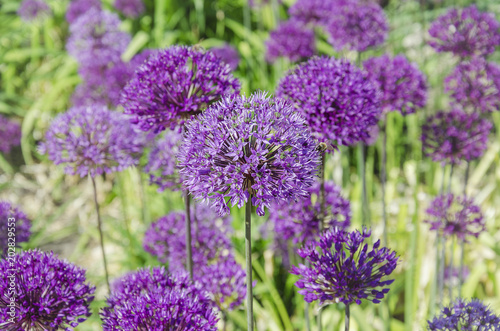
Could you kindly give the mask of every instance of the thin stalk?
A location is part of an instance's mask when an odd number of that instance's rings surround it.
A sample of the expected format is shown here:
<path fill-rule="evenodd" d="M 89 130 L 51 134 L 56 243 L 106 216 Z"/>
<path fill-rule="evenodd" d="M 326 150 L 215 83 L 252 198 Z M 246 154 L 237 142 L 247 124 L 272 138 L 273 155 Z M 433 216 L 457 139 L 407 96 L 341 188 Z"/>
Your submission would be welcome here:
<path fill-rule="evenodd" d="M 142 216 L 143 224 L 148 224 L 149 216 L 149 211 L 147 203 L 144 184 L 142 175 L 143 171 L 142 167 L 138 167 L 137 170 L 138 170 L 139 180 L 139 193 L 141 202 L 142 212 Z"/>
<path fill-rule="evenodd" d="M 320 218 L 319 216 L 320 222 L 319 227 L 320 233 L 323 231 L 324 227 L 324 221 L 326 217 L 326 211 L 325 190 L 325 164 L 326 154 L 324 148 L 321 153 L 321 165 L 320 192 L 320 214 L 321 212 Z"/>
<path fill-rule="evenodd" d="M 387 230 L 387 222 L 386 199 L 386 174 L 387 152 L 387 141 L 386 124 L 384 123 L 381 129 L 381 135 L 383 136 L 382 149 L 382 155 L 381 176 L 382 199 L 383 231 L 384 245 L 388 245 Z M 387 117 L 386 120 L 387 122 Z"/>
<path fill-rule="evenodd" d="M 106 282 L 108 289 L 108 293 L 110 293 L 109 276 L 106 257 L 104 245 L 104 242 L 102 228 L 102 223 L 97 196 L 97 192 L 96 185 L 94 177 L 90 176 L 92 181 L 95 205 L 98 222 L 98 229 L 100 237 L 100 242 L 102 253 L 103 263 L 104 265 Z"/>
<path fill-rule="evenodd" d="M 451 250 L 449 266 L 449 276 L 450 274 L 449 280 L 451 280 L 453 276 L 453 260 L 455 248 L 455 242 L 456 240 L 454 236 L 452 239 Z M 453 300 L 453 287 L 451 282 L 450 281 L 448 285 L 449 291 L 449 297 L 451 303 Z"/>
<path fill-rule="evenodd" d="M 251 195 L 246 203 L 245 210 L 245 244 L 246 266 L 246 278 L 247 294 L 246 298 L 247 302 L 247 331 L 254 331 L 253 310 L 253 299 L 252 276 L 252 267 L 251 234 L 251 207 L 252 209 Z"/>
<path fill-rule="evenodd" d="M 444 280 L 445 258 L 445 251 L 446 241 L 443 234 L 442 234 L 441 239 L 441 256 L 440 260 L 439 277 L 438 295 L 439 297 L 439 308 L 440 310 L 443 306 L 443 298 Z"/>
<path fill-rule="evenodd" d="M 368 202 L 367 192 L 366 173 L 366 158 L 367 146 L 362 142 L 359 147 L 360 151 L 361 160 L 360 160 L 362 184 L 362 206 L 363 204 L 362 212 L 363 210 L 362 217 L 362 224 L 369 227 L 371 222 L 370 221 L 369 209 Z"/>
<path fill-rule="evenodd" d="M 186 215 L 185 219 L 186 239 L 186 262 L 187 270 L 189 274 L 191 279 L 193 279 L 193 268 L 192 251 L 192 247 L 191 224 L 191 220 L 190 199 L 189 192 L 185 190 L 185 205 Z"/>
<path fill-rule="evenodd" d="M 454 167 L 453 164 L 451 164 L 449 177 L 448 186 L 448 194 L 452 193 L 451 192 L 451 184 Z"/>
<path fill-rule="evenodd" d="M 463 275 L 464 261 L 465 255 L 465 241 L 461 239 L 460 246 L 460 251 L 461 249 L 460 258 L 459 280 L 458 291 L 458 295 L 460 298 L 461 294 L 461 290 L 464 282 Z M 466 168 L 464 181 L 463 196 L 465 197 L 467 193 L 467 187 L 469 175 L 470 167 L 470 163 L 466 161 Z"/>
<path fill-rule="evenodd" d="M 310 304 L 307 302 L 306 301 L 305 308 L 305 317 L 306 329 L 307 331 L 311 331 L 310 316 L 309 318 Z"/>
<path fill-rule="evenodd" d="M 318 331 L 322 331 L 322 322 L 321 318 L 322 316 L 322 307 L 320 307 L 318 311 L 317 319 L 317 323 Z"/>
<path fill-rule="evenodd" d="M 350 307 L 351 306 L 347 305 L 345 307 L 345 331 L 349 331 L 350 317 Z"/>

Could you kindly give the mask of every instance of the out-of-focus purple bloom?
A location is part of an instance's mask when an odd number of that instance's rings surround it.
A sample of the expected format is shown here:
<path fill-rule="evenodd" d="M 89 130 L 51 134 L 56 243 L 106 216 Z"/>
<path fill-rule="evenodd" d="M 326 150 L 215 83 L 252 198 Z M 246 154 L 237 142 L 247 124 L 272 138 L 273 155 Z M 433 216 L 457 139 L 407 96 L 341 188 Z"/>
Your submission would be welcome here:
<path fill-rule="evenodd" d="M 66 164 L 65 173 L 73 175 L 77 174 L 82 177 L 90 174 L 93 178 L 97 175 L 119 171 L 138 163 L 138 156 L 142 153 L 145 142 L 142 132 L 136 132 L 131 125 L 129 119 L 122 114 L 108 110 L 105 106 L 74 107 L 62 114 L 58 115 L 53 121 L 46 134 L 46 141 L 40 145 L 40 152 L 48 154 L 49 158 L 56 164 Z"/>
<path fill-rule="evenodd" d="M 115 290 L 107 300 L 107 306 L 101 310 L 100 315 L 103 322 L 103 330 L 140 330 L 161 331 L 165 330 L 180 331 L 217 331 L 216 325 L 218 321 L 217 312 L 204 292 L 197 285 L 192 283 L 187 274 L 169 275 L 162 266 L 149 269 L 141 269 L 125 276 L 120 280 L 121 284 L 114 286 Z"/>
<path fill-rule="evenodd" d="M 215 47 L 209 50 L 213 53 L 219 58 L 233 70 L 237 68 L 240 61 L 239 54 L 237 50 L 232 46 L 228 44 L 226 44 L 220 47 Z"/>
<path fill-rule="evenodd" d="M 359 305 L 365 299 L 377 304 L 389 291 L 389 286 L 395 280 L 381 280 L 393 272 L 397 265 L 398 259 L 395 252 L 385 247 L 380 248 L 380 240 L 376 241 L 372 249 L 368 252 L 368 244 L 364 241 L 371 236 L 371 231 L 363 229 L 362 233 L 357 230 L 349 233 L 339 228 L 332 228 L 321 235 L 319 241 L 309 242 L 305 247 L 298 250 L 298 254 L 310 263 L 310 267 L 301 264 L 299 267 L 293 266 L 291 273 L 299 275 L 300 279 L 296 282 L 296 286 L 301 289 L 299 293 L 305 295 L 305 301 L 310 302 L 319 300 L 321 305 L 339 302 L 349 305 L 355 302 Z"/>
<path fill-rule="evenodd" d="M 440 315 L 435 317 L 432 321 L 428 321 L 428 330 L 433 331 L 465 330 L 470 331 L 500 331 L 500 316 L 495 315 L 491 310 L 478 299 L 471 299 L 469 302 L 462 298 L 458 298 L 450 306 L 444 307 Z"/>
<path fill-rule="evenodd" d="M 21 3 L 17 13 L 21 17 L 23 21 L 27 22 L 31 22 L 36 20 L 44 16 L 48 16 L 52 14 L 51 8 L 47 5 L 45 1 L 41 0 L 23 0 Z"/>
<path fill-rule="evenodd" d="M 466 241 L 468 237 L 478 237 L 481 232 L 485 231 L 485 221 L 479 206 L 475 205 L 473 199 L 465 196 L 457 197 L 451 194 L 437 196 L 426 211 L 429 217 L 425 222 L 431 225 L 430 229 L 438 232 L 446 237 L 456 236 L 460 241 Z"/>
<path fill-rule="evenodd" d="M 373 125 L 377 124 L 380 113 L 380 93 L 375 83 L 370 80 L 367 73 L 346 60 L 339 60 L 327 57 L 315 57 L 306 62 L 299 65 L 290 71 L 282 78 L 276 91 L 277 97 L 291 101 L 297 110 L 303 114 L 316 139 L 334 145 L 351 145 L 368 137 L 369 130 Z"/>
<path fill-rule="evenodd" d="M 450 9 L 447 13 L 437 18 L 430 26 L 429 33 L 432 38 L 428 43 L 438 52 L 450 52 L 462 58 L 473 56 L 484 56 L 493 53 L 495 49 L 500 43 L 500 24 L 491 13 L 485 13 L 478 11 L 475 5 L 460 9 L 456 8 Z"/>
<path fill-rule="evenodd" d="M 101 0 L 72 0 L 68 6 L 65 17 L 69 24 L 73 24 L 81 16 L 93 7 L 99 11 L 102 9 Z"/>
<path fill-rule="evenodd" d="M 289 13 L 292 19 L 308 24 L 310 23 L 314 25 L 326 26 L 334 10 L 337 6 L 339 1 L 337 0 L 297 0 L 289 9 Z"/>
<path fill-rule="evenodd" d="M 140 16 L 144 11 L 145 8 L 142 0 L 115 0 L 113 6 L 127 17 L 132 18 L 136 18 Z"/>
<path fill-rule="evenodd" d="M 468 267 L 464 265 L 460 276 L 460 268 L 458 267 L 453 267 L 447 266 L 444 270 L 444 283 L 449 287 L 453 288 L 459 285 L 460 277 L 461 276 L 462 276 L 462 280 L 466 280 L 470 273 L 470 271 Z"/>
<path fill-rule="evenodd" d="M 211 52 L 205 52 L 192 47 L 174 46 L 154 53 L 139 67 L 122 93 L 121 103 L 124 107 L 127 114 L 133 115 L 133 122 L 138 124 L 142 130 L 147 131 L 152 130 L 157 133 L 168 128 L 172 129 L 182 124 L 193 115 L 199 114 L 211 104 L 226 95 L 237 95 L 240 86 L 238 80 L 232 76 L 230 68 Z"/>
<path fill-rule="evenodd" d="M 10 152 L 12 148 L 19 145 L 21 140 L 22 133 L 21 131 L 21 127 L 18 123 L 11 120 L 4 116 L 0 115 L 0 151 L 6 154 Z"/>
<path fill-rule="evenodd" d="M 0 201 L 0 257 L 8 252 L 8 247 L 19 247 L 19 243 L 28 241 L 31 234 L 31 222 L 23 212 L 6 201 Z M 12 236 L 9 242 L 9 232 L 15 233 L 15 242 L 12 242 Z M 8 231 L 9 229 L 14 231 Z"/>
<path fill-rule="evenodd" d="M 183 177 L 183 183 L 194 198 L 209 201 L 220 215 L 229 213 L 228 204 L 236 205 L 240 208 L 251 198 L 252 205 L 257 207 L 256 213 L 262 217 L 265 213 L 264 208 L 269 206 L 273 200 L 291 200 L 308 195 L 307 189 L 312 185 L 320 163 L 319 153 L 302 117 L 285 101 L 272 98 L 259 91 L 249 97 L 241 96 L 224 99 L 213 105 L 195 119 L 187 123 L 185 136 L 178 155 L 180 172 Z"/>
<path fill-rule="evenodd" d="M 47 330 L 54 331 L 64 329 L 69 330 L 86 320 L 92 314 L 89 305 L 94 299 L 93 294 L 96 288 L 86 283 L 85 270 L 78 267 L 66 261 L 61 260 L 51 252 L 47 253 L 36 250 L 28 250 L 15 255 L 11 258 L 0 260 L 0 327 L 4 330 Z M 15 316 L 10 315 L 11 310 L 9 305 L 14 297 Z M 9 295 L 12 291 L 11 287 L 14 287 L 15 295 Z"/>
<path fill-rule="evenodd" d="M 368 137 L 367 137 L 363 139 L 363 143 L 369 146 L 371 146 L 375 144 L 379 136 L 380 130 L 378 124 L 374 124 L 376 125 L 371 126 L 368 131 Z"/>
<path fill-rule="evenodd" d="M 445 91 L 451 92 L 452 104 L 470 112 L 478 111 L 484 113 L 496 111 L 500 110 L 500 66 L 492 62 L 488 62 L 481 58 L 475 58 L 470 61 L 460 63 L 454 70 L 445 80 Z"/>
<path fill-rule="evenodd" d="M 362 64 L 372 80 L 376 81 L 382 93 L 382 108 L 384 112 L 397 111 L 404 115 L 410 114 L 415 112 L 417 108 L 421 108 L 425 106 L 427 99 L 427 86 L 425 77 L 415 64 L 410 63 L 404 56 L 400 55 L 393 58 L 387 55 L 371 58 L 366 61 Z"/>
<path fill-rule="evenodd" d="M 468 114 L 460 110 L 455 109 L 447 112 L 441 111 L 427 119 L 425 124 L 422 127 L 422 142 L 425 155 L 431 157 L 435 162 L 440 161 L 444 163 L 458 164 L 462 161 L 470 161 L 481 157 L 487 147 L 488 135 L 493 125 L 488 120 L 480 118 L 478 113 L 474 113 Z"/>
<path fill-rule="evenodd" d="M 315 39 L 314 32 L 299 21 L 290 20 L 279 24 L 278 28 L 271 32 L 269 38 L 266 42 L 266 60 L 269 62 L 275 62 L 278 57 L 285 57 L 293 62 L 297 62 L 301 60 L 306 59 L 312 56 L 316 53 Z"/>

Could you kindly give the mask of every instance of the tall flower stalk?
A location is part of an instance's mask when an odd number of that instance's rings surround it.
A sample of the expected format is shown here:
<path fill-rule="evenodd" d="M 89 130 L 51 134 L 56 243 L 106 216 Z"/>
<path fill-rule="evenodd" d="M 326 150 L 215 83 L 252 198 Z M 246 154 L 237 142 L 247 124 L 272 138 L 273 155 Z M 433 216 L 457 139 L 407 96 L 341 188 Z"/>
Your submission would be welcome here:
<path fill-rule="evenodd" d="M 98 200 L 97 197 L 97 190 L 95 181 L 94 177 L 90 176 L 92 183 L 94 199 L 94 201 L 96 212 L 98 224 L 98 229 L 101 249 L 103 261 L 103 267 L 104 265 L 106 284 L 110 293 L 109 273 L 108 270 L 108 266 L 105 252 L 104 243 L 104 238 L 102 230 L 102 222 L 101 217 Z M 129 220 L 125 220 L 126 223 Z"/>

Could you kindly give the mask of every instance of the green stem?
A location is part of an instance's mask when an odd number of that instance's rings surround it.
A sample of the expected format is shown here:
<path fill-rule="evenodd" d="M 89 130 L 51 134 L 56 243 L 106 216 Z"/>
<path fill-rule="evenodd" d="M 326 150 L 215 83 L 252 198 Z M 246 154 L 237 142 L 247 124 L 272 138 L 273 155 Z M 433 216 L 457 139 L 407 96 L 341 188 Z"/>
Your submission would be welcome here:
<path fill-rule="evenodd" d="M 191 279 L 193 279 L 193 268 L 192 251 L 192 247 L 191 224 L 191 220 L 190 199 L 189 192 L 185 190 L 185 205 L 186 215 L 185 219 L 186 239 L 186 267 Z"/>
<path fill-rule="evenodd" d="M 247 304 L 247 331 L 254 331 L 253 314 L 253 298 L 252 275 L 252 267 L 251 234 L 251 211 L 252 205 L 251 198 L 252 200 L 251 194 L 246 203 L 245 210 L 245 244 L 246 266 L 246 275 L 247 297 L 246 296 Z"/>
<path fill-rule="evenodd" d="M 106 282 L 108 289 L 108 293 L 110 293 L 109 276 L 106 257 L 104 245 L 104 242 L 102 228 L 102 223 L 97 196 L 97 192 L 96 185 L 94 177 L 90 176 L 92 181 L 94 197 L 95 206 L 97 215 L 98 223 L 98 229 L 100 237 L 100 242 L 102 253 L 103 262 L 105 271 L 105 276 Z"/>
<path fill-rule="evenodd" d="M 438 288 L 439 304 L 439 308 L 440 310 L 443 306 L 443 298 L 444 278 L 444 267 L 446 262 L 445 261 L 445 251 L 446 241 L 443 234 L 442 236 L 441 234 L 441 253 L 439 275 L 439 284 Z"/>
<path fill-rule="evenodd" d="M 317 323 L 318 331 L 322 331 L 322 322 L 321 317 L 322 319 L 322 308 L 320 307 L 318 311 L 317 319 Z"/>
<path fill-rule="evenodd" d="M 350 306 L 347 304 L 345 307 L 345 331 L 349 331 L 350 317 Z"/>
<path fill-rule="evenodd" d="M 382 204 L 383 228 L 383 233 L 384 245 L 388 245 L 387 224 L 386 198 L 386 175 L 387 153 L 387 141 L 386 124 L 384 123 L 381 129 L 381 135 L 383 136 L 382 143 L 382 157 L 381 176 Z"/>
<path fill-rule="evenodd" d="M 366 158 L 367 146 L 362 142 L 359 147 L 360 152 L 360 161 L 362 184 L 362 224 L 369 227 L 371 222 L 370 221 L 370 214 L 369 209 L 367 192 L 366 173 Z"/>
<path fill-rule="evenodd" d="M 319 218 L 320 222 L 319 226 L 320 234 L 323 230 L 325 225 L 324 223 L 326 216 L 326 209 L 325 188 L 325 164 L 326 154 L 324 148 L 321 154 L 321 172 L 320 177 L 321 175 L 320 182 L 320 213 L 321 213 Z"/>
<path fill-rule="evenodd" d="M 450 274 L 449 280 L 451 280 L 453 276 L 453 260 L 455 248 L 455 237 L 452 238 L 451 250 L 449 266 L 449 276 Z M 448 285 L 449 293 L 449 297 L 451 303 L 453 300 L 453 287 L 451 282 L 450 281 Z"/>

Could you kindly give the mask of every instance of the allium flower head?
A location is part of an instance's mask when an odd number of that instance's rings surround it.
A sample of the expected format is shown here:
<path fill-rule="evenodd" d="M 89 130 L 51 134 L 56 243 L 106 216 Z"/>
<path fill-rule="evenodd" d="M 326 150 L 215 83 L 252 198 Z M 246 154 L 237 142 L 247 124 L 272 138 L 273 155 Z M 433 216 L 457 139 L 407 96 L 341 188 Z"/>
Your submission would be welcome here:
<path fill-rule="evenodd" d="M 363 139 L 363 143 L 369 146 L 371 146 L 375 144 L 379 136 L 380 130 L 378 124 L 371 126 L 368 131 L 368 137 L 367 137 Z"/>
<path fill-rule="evenodd" d="M 81 16 L 93 7 L 99 11 L 102 9 L 101 0 L 72 0 L 69 4 L 65 16 L 68 23 L 73 24 Z"/>
<path fill-rule="evenodd" d="M 144 11 L 145 8 L 142 0 L 115 0 L 113 4 L 113 6 L 127 17 L 132 18 L 136 18 L 140 16 Z"/>
<path fill-rule="evenodd" d="M 22 134 L 20 125 L 4 116 L 0 115 L 0 152 L 6 153 L 6 154 L 10 152 L 12 148 L 20 144 Z"/>
<path fill-rule="evenodd" d="M 41 0 L 23 0 L 20 5 L 18 10 L 18 14 L 22 19 L 23 21 L 27 22 L 31 22 L 43 16 L 47 16 L 52 13 L 50 8 L 45 1 Z"/>
<path fill-rule="evenodd" d="M 312 23 L 310 24 L 316 25 L 325 26 L 329 20 L 334 10 L 337 6 L 338 0 L 298 0 L 290 7 L 288 12 L 293 20 L 300 21 L 307 24 Z"/>
<path fill-rule="evenodd" d="M 48 154 L 49 159 L 56 164 L 66 164 L 65 173 L 73 175 L 77 174 L 82 177 L 90 174 L 93 178 L 97 175 L 119 171 L 138 163 L 137 156 L 142 153 L 144 144 L 144 137 L 141 133 L 134 130 L 127 117 L 120 113 L 110 111 L 105 106 L 94 106 L 92 107 L 75 107 L 56 117 L 52 122 L 46 134 L 46 142 L 40 145 L 40 152 Z"/>
<path fill-rule="evenodd" d="M 470 273 L 470 271 L 468 267 L 464 265 L 461 272 L 460 271 L 460 267 L 446 266 L 444 270 L 444 284 L 448 287 L 454 288 L 459 285 L 460 278 L 460 276 L 462 280 L 466 280 Z"/>
<path fill-rule="evenodd" d="M 485 119 L 481 119 L 478 113 L 474 113 L 468 114 L 460 110 L 455 109 L 448 112 L 441 111 L 427 119 L 426 123 L 422 127 L 422 142 L 425 155 L 429 156 L 435 161 L 440 161 L 444 163 L 457 164 L 464 160 L 469 161 L 479 158 L 484 152 L 487 146 L 488 135 L 492 127 L 491 123 Z"/>
<path fill-rule="evenodd" d="M 382 93 L 382 108 L 384 112 L 399 111 L 404 115 L 410 114 L 415 112 L 417 108 L 421 108 L 425 106 L 427 99 L 427 86 L 425 77 L 415 64 L 410 63 L 404 56 L 400 55 L 393 58 L 387 55 L 371 58 L 365 61 L 363 65 L 372 80 L 377 82 Z"/>
<path fill-rule="evenodd" d="M 319 153 L 302 117 L 285 101 L 272 98 L 260 92 L 247 97 L 241 96 L 224 99 L 213 105 L 197 118 L 187 123 L 186 132 L 178 156 L 181 175 L 185 186 L 195 199 L 209 200 L 220 215 L 229 213 L 228 204 L 237 205 L 240 209 L 251 196 L 251 204 L 257 207 L 257 215 L 265 215 L 264 207 L 268 207 L 273 199 L 294 199 L 308 195 L 307 190 L 312 184 L 320 163 Z"/>
<path fill-rule="evenodd" d="M 469 237 L 478 237 L 481 232 L 485 231 L 485 221 L 479 206 L 475 205 L 473 200 L 465 196 L 457 197 L 452 194 L 438 195 L 431 203 L 430 207 L 426 210 L 429 217 L 425 222 L 431 225 L 431 230 L 435 230 L 446 237 L 450 237 L 454 235 L 459 239 L 464 241 Z"/>
<path fill-rule="evenodd" d="M 290 20 L 282 23 L 278 26 L 276 30 L 272 31 L 269 38 L 266 42 L 266 60 L 269 62 L 275 62 L 278 57 L 285 57 L 294 63 L 310 57 L 316 53 L 315 39 L 314 32 L 299 21 Z"/>
<path fill-rule="evenodd" d="M 367 73 L 346 60 L 339 60 L 327 57 L 315 57 L 304 63 L 300 64 L 290 71 L 281 79 L 276 92 L 277 97 L 289 100 L 299 112 L 303 114 L 315 138 L 323 142 L 342 145 L 351 145 L 368 137 L 369 129 L 378 122 L 378 118 L 380 114 L 380 93 L 377 87 L 368 77 Z"/>
<path fill-rule="evenodd" d="M 478 11 L 475 5 L 468 7 L 459 9 L 453 8 L 443 15 L 437 18 L 430 26 L 429 33 L 432 38 L 428 43 L 438 52 L 451 52 L 459 57 L 484 56 L 493 53 L 495 49 L 500 43 L 500 24 L 491 13 L 485 13 Z"/>
<path fill-rule="evenodd" d="M 299 275 L 300 279 L 295 284 L 301 289 L 299 293 L 304 295 L 307 302 L 319 300 L 321 304 L 337 302 L 342 302 L 347 305 L 355 302 L 359 305 L 365 299 L 377 304 L 389 291 L 389 286 L 395 280 L 381 280 L 393 272 L 397 265 L 398 259 L 394 251 L 384 247 L 380 249 L 380 239 L 376 242 L 370 250 L 364 240 L 370 237 L 371 231 L 365 229 L 361 232 L 356 230 L 350 233 L 338 228 L 333 228 L 323 233 L 319 240 L 308 243 L 305 247 L 298 250 L 298 254 L 310 263 L 310 268 L 304 265 L 294 266 L 291 273 Z"/>
<path fill-rule="evenodd" d="M 14 244 L 18 247 L 19 243 L 28 241 L 31 234 L 31 222 L 23 212 L 6 201 L 0 201 L 0 257 L 8 252 L 9 243 Z M 15 243 L 12 242 L 12 238 L 10 241 L 8 235 L 10 229 L 14 229 L 13 233 L 15 233 Z"/>
<path fill-rule="evenodd" d="M 225 44 L 224 46 L 211 48 L 209 51 L 213 53 L 219 58 L 233 70 L 234 70 L 238 67 L 240 60 L 239 54 L 237 50 L 232 46 L 228 44 Z"/>
<path fill-rule="evenodd" d="M 432 321 L 428 321 L 428 330 L 433 331 L 451 331 L 455 330 L 474 331 L 500 331 L 500 317 L 493 312 L 478 299 L 472 299 L 469 301 L 458 297 L 450 306 L 444 307 L 440 315 L 435 317 Z"/>
<path fill-rule="evenodd" d="M 0 259 L 0 326 L 2 330 L 48 330 L 55 331 L 65 328 L 69 330 L 86 320 L 92 313 L 89 307 L 94 298 L 95 287 L 86 283 L 85 270 L 78 267 L 66 261 L 61 260 L 51 252 L 47 253 L 37 250 L 29 250 L 17 254 L 11 259 Z M 14 323 L 10 322 L 11 316 L 9 315 L 11 298 L 9 294 L 11 285 L 15 287 L 15 312 Z M 14 260 L 14 266 L 10 265 Z"/>
<path fill-rule="evenodd" d="M 133 77 L 125 88 L 122 94 L 122 104 L 127 114 L 133 115 L 133 122 L 139 124 L 142 130 L 158 132 L 169 128 L 173 129 L 182 124 L 193 115 L 197 115 L 207 108 L 210 104 L 219 100 L 225 95 L 237 95 L 240 85 L 236 78 L 232 76 L 230 68 L 223 63 L 215 54 L 190 47 L 175 46 L 159 51 L 151 55 L 146 63 L 142 64 L 136 71 Z"/>

